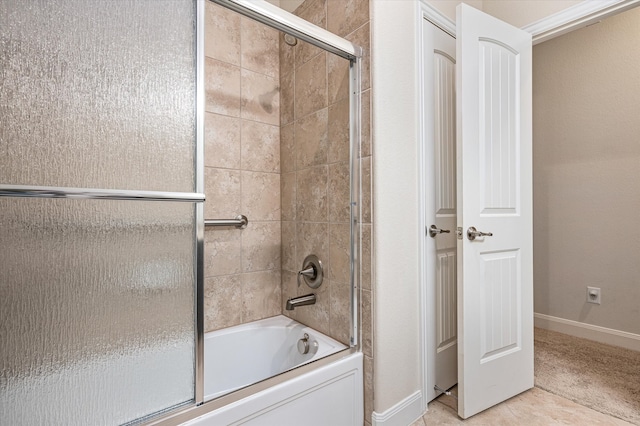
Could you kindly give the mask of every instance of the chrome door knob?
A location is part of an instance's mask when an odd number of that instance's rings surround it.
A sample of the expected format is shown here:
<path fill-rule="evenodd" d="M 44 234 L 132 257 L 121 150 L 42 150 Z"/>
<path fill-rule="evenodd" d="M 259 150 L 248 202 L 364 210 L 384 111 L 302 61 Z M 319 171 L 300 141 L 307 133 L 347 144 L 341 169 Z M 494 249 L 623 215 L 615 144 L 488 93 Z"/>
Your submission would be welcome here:
<path fill-rule="evenodd" d="M 474 227 L 473 226 L 468 228 L 467 232 L 467 236 L 470 241 L 474 241 L 477 237 L 492 236 L 494 235 L 490 232 L 483 232 L 479 231 Z"/>
<path fill-rule="evenodd" d="M 441 229 L 436 227 L 435 225 L 431 225 L 429 229 L 428 230 L 429 235 L 433 238 L 435 238 L 436 235 L 443 233 L 450 233 L 450 230 Z"/>

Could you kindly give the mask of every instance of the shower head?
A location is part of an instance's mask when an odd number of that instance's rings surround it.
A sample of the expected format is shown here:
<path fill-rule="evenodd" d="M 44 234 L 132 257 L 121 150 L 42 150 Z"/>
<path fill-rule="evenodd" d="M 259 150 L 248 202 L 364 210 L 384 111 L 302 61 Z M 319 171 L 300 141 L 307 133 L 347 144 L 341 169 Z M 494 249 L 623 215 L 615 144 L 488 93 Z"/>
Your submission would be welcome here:
<path fill-rule="evenodd" d="M 296 45 L 298 40 L 293 36 L 289 34 L 285 34 L 284 37 L 284 42 L 291 46 L 295 46 Z"/>

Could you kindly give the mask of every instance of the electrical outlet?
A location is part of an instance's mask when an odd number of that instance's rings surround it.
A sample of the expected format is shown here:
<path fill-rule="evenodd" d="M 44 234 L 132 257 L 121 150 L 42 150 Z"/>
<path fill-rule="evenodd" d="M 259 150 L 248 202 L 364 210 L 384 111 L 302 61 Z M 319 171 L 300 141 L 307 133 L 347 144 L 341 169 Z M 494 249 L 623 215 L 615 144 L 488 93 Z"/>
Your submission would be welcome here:
<path fill-rule="evenodd" d="M 601 290 L 600 288 L 592 287 L 587 287 L 587 302 L 600 305 L 601 303 Z"/>

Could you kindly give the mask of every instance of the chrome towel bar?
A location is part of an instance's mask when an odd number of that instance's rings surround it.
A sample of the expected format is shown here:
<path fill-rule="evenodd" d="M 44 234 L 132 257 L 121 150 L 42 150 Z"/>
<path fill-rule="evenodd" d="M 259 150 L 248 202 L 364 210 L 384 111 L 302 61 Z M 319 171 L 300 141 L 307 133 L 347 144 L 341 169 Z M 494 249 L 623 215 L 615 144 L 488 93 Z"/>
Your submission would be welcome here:
<path fill-rule="evenodd" d="M 23 185 L 0 184 L 0 197 L 52 198 L 87 199 L 122 200 L 161 201 L 194 202 L 204 202 L 205 198 L 205 194 L 199 193 L 171 192 L 109 189 L 83 188 L 41 186 Z"/>
<path fill-rule="evenodd" d="M 224 227 L 233 226 L 240 229 L 246 229 L 248 222 L 248 218 L 243 215 L 239 215 L 234 219 L 206 219 L 204 222 L 205 226 L 215 226 Z"/>

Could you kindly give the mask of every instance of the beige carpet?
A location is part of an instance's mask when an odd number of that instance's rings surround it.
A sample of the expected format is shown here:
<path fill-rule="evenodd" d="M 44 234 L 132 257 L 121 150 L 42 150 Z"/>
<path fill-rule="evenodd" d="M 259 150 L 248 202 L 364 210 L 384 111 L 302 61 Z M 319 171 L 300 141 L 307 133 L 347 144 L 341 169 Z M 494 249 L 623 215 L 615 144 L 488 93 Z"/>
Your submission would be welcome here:
<path fill-rule="evenodd" d="M 640 425 L 640 352 L 607 345 L 551 331 L 535 328 L 535 386 L 606 414 Z"/>

